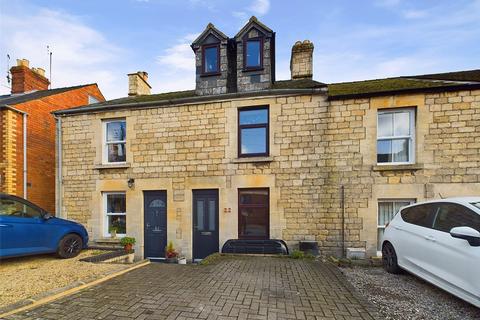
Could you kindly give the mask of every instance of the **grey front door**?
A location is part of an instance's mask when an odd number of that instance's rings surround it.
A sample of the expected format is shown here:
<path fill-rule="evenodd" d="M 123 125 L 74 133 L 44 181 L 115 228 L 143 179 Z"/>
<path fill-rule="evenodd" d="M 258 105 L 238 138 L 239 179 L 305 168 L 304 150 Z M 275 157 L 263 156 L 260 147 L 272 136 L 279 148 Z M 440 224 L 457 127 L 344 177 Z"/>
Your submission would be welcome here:
<path fill-rule="evenodd" d="M 206 190 L 193 190 L 193 259 L 202 259 L 213 253 L 218 252 L 219 248 L 219 223 L 218 219 L 219 215 L 218 194 L 218 189 L 210 189 Z"/>
<path fill-rule="evenodd" d="M 165 248 L 167 244 L 167 195 L 166 191 L 144 191 L 144 258 L 165 258 Z"/>

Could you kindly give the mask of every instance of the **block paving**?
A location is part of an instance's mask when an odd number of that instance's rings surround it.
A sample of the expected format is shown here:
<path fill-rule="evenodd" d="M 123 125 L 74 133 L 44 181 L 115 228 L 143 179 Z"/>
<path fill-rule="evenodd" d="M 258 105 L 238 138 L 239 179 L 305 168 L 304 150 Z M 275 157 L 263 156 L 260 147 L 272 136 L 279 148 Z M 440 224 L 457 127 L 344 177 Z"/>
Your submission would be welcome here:
<path fill-rule="evenodd" d="M 315 261 L 270 257 L 240 257 L 236 256 L 223 258 L 214 264 L 205 266 L 193 265 L 184 266 L 154 263 L 56 301 L 22 313 L 11 316 L 7 319 L 148 319 L 258 319 L 375 319 L 379 318 L 376 310 L 358 295 L 335 266 Z"/>

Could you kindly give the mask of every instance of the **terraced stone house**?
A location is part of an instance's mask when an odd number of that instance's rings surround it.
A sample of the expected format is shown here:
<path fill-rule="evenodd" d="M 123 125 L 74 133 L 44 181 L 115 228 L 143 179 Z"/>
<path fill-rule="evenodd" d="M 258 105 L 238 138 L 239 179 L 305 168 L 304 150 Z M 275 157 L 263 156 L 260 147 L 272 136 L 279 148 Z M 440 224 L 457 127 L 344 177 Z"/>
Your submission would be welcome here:
<path fill-rule="evenodd" d="M 323 255 L 340 255 L 350 247 L 376 256 L 384 227 L 398 208 L 412 202 L 448 196 L 480 194 L 480 70 L 329 84 L 312 80 L 313 44 L 308 41 L 296 42 L 292 48 L 290 80 L 275 80 L 275 33 L 253 17 L 232 39 L 210 24 L 192 44 L 196 65 L 196 90 L 151 95 L 146 72 L 129 74 L 129 97 L 57 112 L 61 143 L 60 208 L 63 216 L 85 223 L 93 240 L 101 241 L 115 231 L 118 236 L 133 236 L 137 239 L 136 254 L 142 257 L 162 257 L 168 240 L 188 258 L 200 259 L 213 252 L 218 252 L 227 239 L 284 239 L 292 249 L 301 241 L 316 241 Z"/>

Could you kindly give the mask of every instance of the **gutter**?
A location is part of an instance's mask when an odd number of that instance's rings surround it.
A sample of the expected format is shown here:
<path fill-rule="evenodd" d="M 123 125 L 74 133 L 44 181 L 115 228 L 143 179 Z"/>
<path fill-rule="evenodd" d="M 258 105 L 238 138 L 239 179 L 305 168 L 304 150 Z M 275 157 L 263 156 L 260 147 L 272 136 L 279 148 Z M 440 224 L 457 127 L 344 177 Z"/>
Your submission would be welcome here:
<path fill-rule="evenodd" d="M 27 119 L 28 113 L 24 111 L 20 110 L 9 105 L 0 105 L 0 109 L 5 109 L 13 111 L 22 114 L 23 118 L 23 138 L 22 136 L 23 142 L 23 198 L 26 199 L 28 194 L 27 189 L 27 176 L 28 170 L 27 172 L 28 167 L 27 162 Z"/>
<path fill-rule="evenodd" d="M 62 118 L 54 115 L 56 122 L 56 146 L 57 150 L 56 169 L 56 177 L 55 182 L 56 186 L 55 187 L 56 205 L 55 216 L 62 218 L 62 205 L 63 207 L 62 198 L 62 187 L 63 181 L 62 168 L 63 170 L 62 164 L 63 160 L 62 153 L 63 152 L 62 147 Z"/>
<path fill-rule="evenodd" d="M 265 97 L 282 95 L 303 94 L 316 94 L 327 93 L 326 85 L 325 87 L 302 89 L 271 89 L 251 92 L 231 93 L 215 95 L 195 96 L 191 97 L 163 100 L 126 103 L 103 105 L 95 106 L 95 105 L 69 109 L 51 112 L 55 115 L 61 115 L 85 113 L 115 109 L 146 108 L 154 108 L 164 106 L 169 106 L 192 104 L 210 102 L 227 101 L 248 97 Z"/>

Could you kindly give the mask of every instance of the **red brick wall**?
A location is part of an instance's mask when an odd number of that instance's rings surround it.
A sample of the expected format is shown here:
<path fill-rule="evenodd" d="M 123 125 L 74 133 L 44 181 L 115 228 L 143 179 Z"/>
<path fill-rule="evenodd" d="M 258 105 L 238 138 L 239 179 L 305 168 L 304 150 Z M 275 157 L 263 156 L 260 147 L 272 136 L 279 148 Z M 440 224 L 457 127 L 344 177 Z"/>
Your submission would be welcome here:
<path fill-rule="evenodd" d="M 35 90 L 48 90 L 49 80 L 45 77 L 40 75 L 33 71 L 29 68 L 25 66 L 16 66 L 11 68 L 12 78 L 12 86 L 11 93 L 21 93 L 30 91 Z"/>
<path fill-rule="evenodd" d="M 28 184 L 27 191 L 27 198 L 41 207 L 54 214 L 55 212 L 55 134 L 56 129 L 55 124 L 55 120 L 51 112 L 56 110 L 69 108 L 88 104 L 88 94 L 100 101 L 105 101 L 103 96 L 96 85 L 88 86 L 16 105 L 15 108 L 28 112 L 27 129 L 27 180 Z M 22 147 L 16 152 L 20 152 L 19 159 L 21 156 Z"/>

